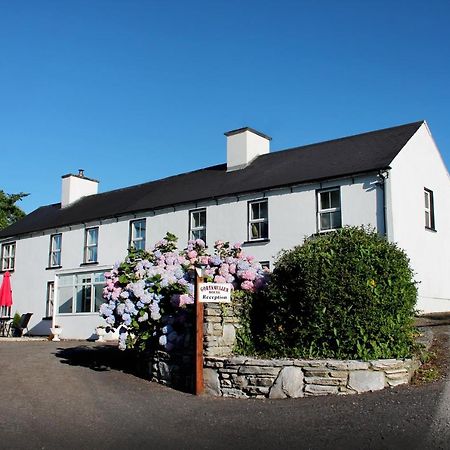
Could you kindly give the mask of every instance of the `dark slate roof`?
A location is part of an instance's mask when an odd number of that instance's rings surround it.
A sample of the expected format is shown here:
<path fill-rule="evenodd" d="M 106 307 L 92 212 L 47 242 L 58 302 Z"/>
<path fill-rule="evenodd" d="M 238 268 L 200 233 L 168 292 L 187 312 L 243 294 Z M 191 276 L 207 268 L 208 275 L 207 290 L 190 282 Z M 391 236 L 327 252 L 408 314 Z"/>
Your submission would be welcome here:
<path fill-rule="evenodd" d="M 185 203 L 224 196 L 328 179 L 387 168 L 394 158 L 423 123 L 422 121 L 400 126 L 271 153 L 257 157 L 247 168 L 230 172 L 226 172 L 226 163 L 191 172 L 121 189 L 84 197 L 73 204 L 62 209 L 59 203 L 41 207 L 29 214 L 23 219 L 0 232 L 0 238 L 76 224 Z"/>

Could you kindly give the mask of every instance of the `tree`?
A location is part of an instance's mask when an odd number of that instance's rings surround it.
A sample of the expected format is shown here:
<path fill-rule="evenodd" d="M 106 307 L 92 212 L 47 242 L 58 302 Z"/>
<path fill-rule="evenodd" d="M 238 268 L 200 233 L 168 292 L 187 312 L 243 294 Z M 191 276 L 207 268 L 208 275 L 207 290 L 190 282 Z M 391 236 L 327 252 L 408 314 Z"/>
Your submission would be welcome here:
<path fill-rule="evenodd" d="M 1 190 L 0 191 L 0 229 L 3 229 L 24 217 L 27 214 L 15 204 L 18 201 L 29 195 L 29 194 L 21 192 L 17 194 L 8 194 Z"/>

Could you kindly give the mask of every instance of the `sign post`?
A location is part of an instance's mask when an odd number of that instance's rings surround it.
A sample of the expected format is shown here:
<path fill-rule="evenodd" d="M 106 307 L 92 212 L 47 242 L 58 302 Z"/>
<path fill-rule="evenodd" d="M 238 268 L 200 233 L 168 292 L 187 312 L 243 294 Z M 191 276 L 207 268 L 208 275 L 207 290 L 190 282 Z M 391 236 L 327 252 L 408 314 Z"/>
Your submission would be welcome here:
<path fill-rule="evenodd" d="M 204 305 L 200 301 L 200 286 L 204 279 L 202 268 L 195 270 L 195 276 L 196 280 L 195 285 L 195 314 L 196 318 L 195 327 L 195 334 L 196 338 L 195 345 L 195 382 L 194 391 L 195 395 L 199 395 L 203 393 L 204 388 L 203 369 L 203 332 L 204 310 Z"/>
<path fill-rule="evenodd" d="M 199 395 L 203 393 L 204 389 L 203 366 L 203 347 L 204 333 L 203 329 L 204 315 L 204 307 L 203 303 L 227 303 L 231 302 L 231 297 L 232 285 L 227 283 L 204 283 L 204 268 L 196 268 L 195 275 L 195 363 L 195 382 L 194 391 L 195 395 Z"/>

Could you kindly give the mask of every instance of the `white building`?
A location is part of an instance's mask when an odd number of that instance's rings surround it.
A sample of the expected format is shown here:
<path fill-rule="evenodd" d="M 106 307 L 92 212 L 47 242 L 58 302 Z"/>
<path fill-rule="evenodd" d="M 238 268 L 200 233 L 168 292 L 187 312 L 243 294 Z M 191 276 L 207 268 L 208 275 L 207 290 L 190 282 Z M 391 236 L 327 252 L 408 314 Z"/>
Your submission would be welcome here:
<path fill-rule="evenodd" d="M 181 249 L 190 237 L 201 237 L 210 245 L 218 239 L 244 243 L 245 250 L 262 262 L 272 263 L 279 250 L 300 244 L 305 236 L 328 231 L 344 225 L 370 225 L 407 251 L 419 282 L 418 309 L 424 312 L 450 311 L 450 182 L 448 172 L 425 121 L 401 126 L 277 152 L 269 152 L 270 138 L 248 127 L 227 133 L 227 163 L 131 187 L 98 194 L 98 182 L 79 174 L 62 176 L 61 203 L 41 207 L 18 222 L 0 232 L 1 270 L 11 272 L 14 308 L 21 313 L 34 312 L 29 328 L 33 334 L 48 334 L 52 319 L 63 328 L 65 338 L 89 338 L 101 320 L 97 312 L 100 303 L 104 271 L 125 256 L 130 245 L 140 248 L 148 247 L 170 231 L 178 236 Z"/>

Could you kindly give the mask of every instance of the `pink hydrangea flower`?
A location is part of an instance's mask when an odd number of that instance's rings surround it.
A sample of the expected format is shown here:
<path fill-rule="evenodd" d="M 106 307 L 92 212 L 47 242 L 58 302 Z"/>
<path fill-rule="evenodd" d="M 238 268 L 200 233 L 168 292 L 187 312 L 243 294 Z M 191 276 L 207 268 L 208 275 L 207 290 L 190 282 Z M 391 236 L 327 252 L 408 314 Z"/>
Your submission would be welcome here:
<path fill-rule="evenodd" d="M 236 274 L 236 264 L 233 263 L 229 265 L 229 273 L 233 275 Z"/>
<path fill-rule="evenodd" d="M 226 279 L 223 276 L 217 275 L 214 278 L 214 282 L 217 283 L 226 283 Z"/>
<path fill-rule="evenodd" d="M 254 288 L 253 282 L 248 280 L 247 280 L 241 283 L 241 289 L 247 291 L 253 292 Z"/>
<path fill-rule="evenodd" d="M 205 242 L 201 239 L 196 239 L 195 242 L 196 245 L 201 248 L 205 248 Z"/>
<path fill-rule="evenodd" d="M 207 265 L 209 262 L 209 257 L 207 256 L 201 256 L 199 259 L 200 263 L 203 264 Z"/>
<path fill-rule="evenodd" d="M 194 303 L 194 299 L 190 296 L 186 294 L 181 294 L 179 300 L 179 305 L 180 307 L 185 305 L 192 304 Z"/>
<path fill-rule="evenodd" d="M 243 272 L 241 276 L 244 280 L 248 280 L 251 281 L 255 280 L 256 276 L 256 271 L 252 269 L 248 269 L 244 271 Z"/>
<path fill-rule="evenodd" d="M 192 250 L 188 252 L 187 255 L 190 260 L 195 259 L 197 256 L 197 252 L 194 250 Z"/>
<path fill-rule="evenodd" d="M 219 274 L 224 277 L 226 277 L 228 275 L 229 271 L 229 265 L 225 263 L 224 263 L 220 266 L 219 270 Z"/>

